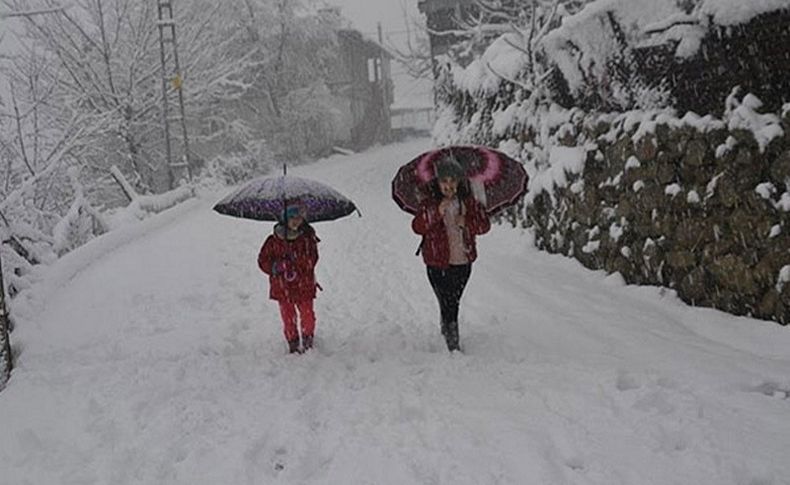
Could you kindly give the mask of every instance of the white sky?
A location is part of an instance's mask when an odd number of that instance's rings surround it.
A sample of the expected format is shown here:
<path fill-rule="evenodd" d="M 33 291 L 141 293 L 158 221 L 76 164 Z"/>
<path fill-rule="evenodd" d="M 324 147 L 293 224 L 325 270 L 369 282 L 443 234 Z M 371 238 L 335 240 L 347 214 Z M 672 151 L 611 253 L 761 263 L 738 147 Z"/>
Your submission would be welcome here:
<path fill-rule="evenodd" d="M 357 29 L 370 35 L 375 35 L 378 21 L 380 22 L 385 33 L 389 32 L 396 41 L 400 34 L 392 35 L 406 29 L 406 22 L 403 10 L 412 20 L 421 21 L 420 15 L 417 8 L 417 0 L 326 0 L 329 4 L 341 7 L 343 15 L 351 20 Z"/>

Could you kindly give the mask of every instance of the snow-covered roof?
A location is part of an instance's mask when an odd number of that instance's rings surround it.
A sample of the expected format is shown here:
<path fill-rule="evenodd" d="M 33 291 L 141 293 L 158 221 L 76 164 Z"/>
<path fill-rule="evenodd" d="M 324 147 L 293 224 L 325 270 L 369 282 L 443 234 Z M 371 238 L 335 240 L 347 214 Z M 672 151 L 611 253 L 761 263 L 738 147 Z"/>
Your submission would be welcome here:
<path fill-rule="evenodd" d="M 395 57 L 389 49 L 380 43 L 364 35 L 359 31 L 351 29 L 343 29 L 338 31 L 339 36 L 357 44 L 362 47 L 371 55 L 379 55 L 382 53 L 387 57 L 391 59 Z"/>

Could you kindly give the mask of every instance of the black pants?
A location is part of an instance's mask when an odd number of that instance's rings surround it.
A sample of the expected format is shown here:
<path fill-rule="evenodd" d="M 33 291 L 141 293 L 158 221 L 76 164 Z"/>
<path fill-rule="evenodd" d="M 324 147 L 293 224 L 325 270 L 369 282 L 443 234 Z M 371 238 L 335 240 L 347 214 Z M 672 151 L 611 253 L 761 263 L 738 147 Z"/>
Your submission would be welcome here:
<path fill-rule="evenodd" d="M 464 265 L 452 265 L 445 269 L 428 266 L 427 270 L 428 278 L 438 299 L 441 315 L 441 328 L 449 347 L 456 347 L 449 350 L 456 350 L 458 345 L 458 315 L 460 300 L 471 273 L 471 263 Z"/>

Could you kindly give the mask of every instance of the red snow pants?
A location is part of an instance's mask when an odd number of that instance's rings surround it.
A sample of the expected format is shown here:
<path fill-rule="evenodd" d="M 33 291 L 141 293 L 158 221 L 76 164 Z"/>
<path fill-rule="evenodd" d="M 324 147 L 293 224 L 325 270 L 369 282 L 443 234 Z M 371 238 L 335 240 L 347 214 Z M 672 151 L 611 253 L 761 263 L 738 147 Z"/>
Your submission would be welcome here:
<path fill-rule="evenodd" d="M 299 340 L 299 335 L 297 325 L 297 309 L 299 316 L 303 337 L 313 337 L 315 326 L 315 317 L 312 298 L 297 303 L 293 303 L 286 301 L 278 301 L 282 320 L 285 338 L 289 341 Z"/>

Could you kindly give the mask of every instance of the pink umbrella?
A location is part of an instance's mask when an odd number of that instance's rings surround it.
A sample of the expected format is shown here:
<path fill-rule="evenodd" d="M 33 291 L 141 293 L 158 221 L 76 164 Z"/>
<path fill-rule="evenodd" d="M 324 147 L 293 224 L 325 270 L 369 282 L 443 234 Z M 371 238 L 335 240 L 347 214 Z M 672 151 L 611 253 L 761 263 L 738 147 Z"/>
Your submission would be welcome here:
<path fill-rule="evenodd" d="M 435 178 L 435 162 L 450 156 L 465 170 L 472 193 L 484 206 L 489 215 L 513 204 L 526 193 L 528 178 L 526 171 L 521 163 L 496 150 L 482 146 L 450 146 L 423 153 L 400 168 L 392 182 L 392 196 L 396 203 L 406 212 L 416 214 L 422 200 L 430 196 L 431 185 Z"/>

